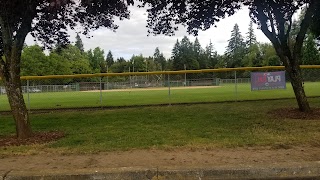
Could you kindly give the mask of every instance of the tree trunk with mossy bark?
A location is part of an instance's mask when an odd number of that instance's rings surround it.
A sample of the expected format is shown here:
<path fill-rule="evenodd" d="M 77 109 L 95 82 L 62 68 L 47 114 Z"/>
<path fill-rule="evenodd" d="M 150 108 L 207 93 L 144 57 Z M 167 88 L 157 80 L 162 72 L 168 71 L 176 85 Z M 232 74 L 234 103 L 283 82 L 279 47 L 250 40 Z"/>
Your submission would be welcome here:
<path fill-rule="evenodd" d="M 21 139 L 25 139 L 30 137 L 33 135 L 30 122 L 27 108 L 22 93 L 20 75 L 21 55 L 24 42 L 27 35 L 30 31 L 31 27 L 32 18 L 26 18 L 18 27 L 13 23 L 11 22 L 9 17 L 5 17 L 1 16 L 0 18 L 1 32 L 3 55 L 0 60 L 0 76 L 4 84 L 7 94 L 8 99 L 11 109 L 15 123 L 16 128 L 16 132 L 17 138 Z"/>
<path fill-rule="evenodd" d="M 310 106 L 308 102 L 306 94 L 304 90 L 303 81 L 300 67 L 299 65 L 295 65 L 293 66 L 285 67 L 287 73 L 290 79 L 291 83 L 299 109 L 302 112 L 310 112 L 311 110 Z"/>
<path fill-rule="evenodd" d="M 21 84 L 20 77 L 19 75 L 13 75 L 9 73 L 6 73 L 2 79 L 4 83 L 7 94 L 8 99 L 14 119 L 15 122 L 16 134 L 18 138 L 23 139 L 31 137 L 33 134 L 32 132 L 28 114 L 28 111 L 26 107 L 21 88 Z"/>

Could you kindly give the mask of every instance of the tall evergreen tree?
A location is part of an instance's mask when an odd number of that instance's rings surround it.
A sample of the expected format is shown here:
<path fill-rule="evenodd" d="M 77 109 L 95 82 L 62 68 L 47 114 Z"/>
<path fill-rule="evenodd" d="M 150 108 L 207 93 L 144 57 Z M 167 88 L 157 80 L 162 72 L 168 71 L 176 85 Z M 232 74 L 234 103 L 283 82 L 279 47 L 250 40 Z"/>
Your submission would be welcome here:
<path fill-rule="evenodd" d="M 205 53 L 207 57 L 208 61 L 206 62 L 208 63 L 207 66 L 209 68 L 215 68 L 215 67 L 218 62 L 218 56 L 217 51 L 214 50 L 214 47 L 211 41 L 211 39 L 208 45 L 207 45 L 205 49 Z"/>
<path fill-rule="evenodd" d="M 172 61 L 173 69 L 176 70 L 181 70 L 185 68 L 186 66 L 186 69 L 199 69 L 199 64 L 195 56 L 193 43 L 191 42 L 187 36 L 184 36 L 184 37 L 179 44 L 179 42 L 178 39 L 173 49 L 173 58 L 172 56 L 173 63 Z"/>
<path fill-rule="evenodd" d="M 75 46 L 83 53 L 84 52 L 84 48 L 82 40 L 78 33 L 77 32 Z"/>
<path fill-rule="evenodd" d="M 119 58 L 118 57 L 116 62 L 126 62 L 126 60 L 122 57 Z"/>
<path fill-rule="evenodd" d="M 172 59 L 179 58 L 180 51 L 179 47 L 180 49 L 180 43 L 178 39 L 177 40 L 172 50 Z"/>
<path fill-rule="evenodd" d="M 199 57 L 202 52 L 202 48 L 200 43 L 197 37 L 196 38 L 193 44 L 193 50 L 196 57 Z"/>
<path fill-rule="evenodd" d="M 232 31 L 231 32 L 231 37 L 228 41 L 228 45 L 226 49 L 227 61 L 227 67 L 239 67 L 241 66 L 241 62 L 245 54 L 245 44 L 242 36 L 240 32 L 238 24 L 235 24 Z"/>
<path fill-rule="evenodd" d="M 200 70 L 201 69 L 206 69 L 208 65 L 208 59 L 203 48 L 202 48 L 200 43 L 198 39 L 199 38 L 196 38 L 193 44 L 193 52 L 195 60 L 198 62 Z"/>
<path fill-rule="evenodd" d="M 258 43 L 257 42 L 253 27 L 253 23 L 251 20 L 250 22 L 246 38 L 246 47 L 249 48 L 254 44 Z"/>
<path fill-rule="evenodd" d="M 163 54 L 164 53 L 161 53 L 158 47 L 156 47 L 153 57 L 154 58 L 154 62 L 158 64 L 160 66 L 156 69 L 159 70 L 165 70 L 166 68 L 166 60 Z"/>
<path fill-rule="evenodd" d="M 111 51 L 109 49 L 106 59 L 106 63 L 108 67 L 112 66 L 114 63 L 114 59 Z"/>

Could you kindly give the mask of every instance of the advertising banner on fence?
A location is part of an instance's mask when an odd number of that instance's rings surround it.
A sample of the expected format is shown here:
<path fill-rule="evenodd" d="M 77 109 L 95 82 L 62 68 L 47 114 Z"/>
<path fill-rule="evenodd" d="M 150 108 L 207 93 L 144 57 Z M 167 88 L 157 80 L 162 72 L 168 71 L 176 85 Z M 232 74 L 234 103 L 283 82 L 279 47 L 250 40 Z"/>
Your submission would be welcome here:
<path fill-rule="evenodd" d="M 285 71 L 279 71 L 275 72 L 252 72 L 251 75 L 251 89 L 252 91 L 259 90 L 263 90 L 282 89 L 286 89 Z"/>

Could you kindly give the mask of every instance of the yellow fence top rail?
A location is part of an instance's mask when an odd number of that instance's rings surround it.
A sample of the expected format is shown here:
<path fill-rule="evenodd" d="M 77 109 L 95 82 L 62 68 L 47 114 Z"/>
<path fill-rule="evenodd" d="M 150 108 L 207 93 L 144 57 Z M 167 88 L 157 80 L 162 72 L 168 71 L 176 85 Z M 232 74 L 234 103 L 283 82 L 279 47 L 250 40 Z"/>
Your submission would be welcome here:
<path fill-rule="evenodd" d="M 209 69 L 191 70 L 169 71 L 165 71 L 143 72 L 136 72 L 114 73 L 107 73 L 85 74 L 63 75 L 58 75 L 36 76 L 22 76 L 21 79 L 24 80 L 29 80 L 48 79 L 56 79 L 77 78 L 86 78 L 99 77 L 126 76 L 130 76 L 134 75 L 138 76 L 149 75 L 173 74 L 189 74 L 200 73 L 221 72 L 243 71 L 249 71 L 270 70 L 283 70 L 286 68 L 283 66 L 265 66 L 263 67 L 250 67 L 228 68 Z M 303 69 L 320 69 L 320 65 L 301 65 L 300 67 Z"/>

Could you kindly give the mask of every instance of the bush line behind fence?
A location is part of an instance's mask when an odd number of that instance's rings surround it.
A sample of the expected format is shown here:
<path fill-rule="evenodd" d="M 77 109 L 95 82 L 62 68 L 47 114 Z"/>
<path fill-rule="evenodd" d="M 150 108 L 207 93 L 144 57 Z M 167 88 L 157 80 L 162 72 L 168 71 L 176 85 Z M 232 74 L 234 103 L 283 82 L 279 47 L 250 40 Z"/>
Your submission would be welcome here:
<path fill-rule="evenodd" d="M 163 104 L 182 103 L 219 102 L 228 101 L 251 100 L 269 99 L 293 98 L 294 94 L 288 78 L 286 75 L 287 89 L 279 90 L 251 91 L 250 78 L 250 73 L 256 71 L 263 72 L 280 71 L 284 70 L 284 66 L 274 66 L 272 67 L 225 68 L 221 69 L 187 70 L 179 71 L 139 72 L 91 74 L 71 75 L 35 76 L 27 76 L 21 77 L 22 83 L 22 88 L 27 106 L 29 110 L 36 109 L 78 108 L 95 107 Z M 312 66 L 301 66 L 304 80 L 304 84 L 307 96 L 320 96 L 320 66 L 314 65 Z M 0 80 L 0 111 L 10 110 L 5 89 Z"/>

